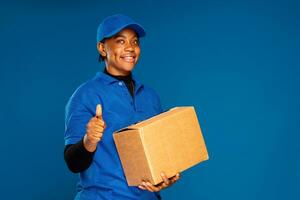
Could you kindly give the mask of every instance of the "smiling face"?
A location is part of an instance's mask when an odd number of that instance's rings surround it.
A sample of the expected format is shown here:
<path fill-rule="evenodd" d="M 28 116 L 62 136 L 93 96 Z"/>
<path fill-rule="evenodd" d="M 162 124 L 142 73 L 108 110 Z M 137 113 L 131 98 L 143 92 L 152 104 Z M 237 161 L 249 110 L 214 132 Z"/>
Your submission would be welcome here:
<path fill-rule="evenodd" d="M 102 44 L 102 42 L 98 43 L 97 47 L 99 52 L 105 61 L 108 72 L 114 75 L 128 75 L 133 69 L 137 63 L 140 55 L 139 39 L 136 33 L 132 29 L 124 29 L 112 37 L 107 39 L 106 38 Z"/>

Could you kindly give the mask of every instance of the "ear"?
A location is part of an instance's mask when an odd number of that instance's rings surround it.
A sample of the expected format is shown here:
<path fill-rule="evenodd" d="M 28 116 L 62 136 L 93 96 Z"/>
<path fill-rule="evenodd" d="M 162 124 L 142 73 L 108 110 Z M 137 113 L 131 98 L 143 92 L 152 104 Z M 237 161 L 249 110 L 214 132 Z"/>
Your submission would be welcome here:
<path fill-rule="evenodd" d="M 106 57 L 106 51 L 105 53 L 104 43 L 100 42 L 97 44 L 97 49 L 100 54 L 102 57 Z"/>

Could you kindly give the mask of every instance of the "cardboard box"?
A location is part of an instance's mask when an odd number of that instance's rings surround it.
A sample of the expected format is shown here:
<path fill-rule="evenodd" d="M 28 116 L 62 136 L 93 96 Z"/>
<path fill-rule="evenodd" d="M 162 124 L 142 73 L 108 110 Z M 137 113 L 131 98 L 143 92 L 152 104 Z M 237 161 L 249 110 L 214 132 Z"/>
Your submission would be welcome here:
<path fill-rule="evenodd" d="M 128 184 L 130 186 L 136 186 L 141 184 L 142 180 L 148 180 L 154 185 L 155 185 L 163 181 L 160 174 L 162 171 L 169 177 L 174 176 L 177 172 L 181 172 L 197 164 L 198 163 L 208 159 L 208 154 L 194 107 L 177 107 L 168 111 L 141 122 L 122 129 L 114 133 L 113 136 Z"/>

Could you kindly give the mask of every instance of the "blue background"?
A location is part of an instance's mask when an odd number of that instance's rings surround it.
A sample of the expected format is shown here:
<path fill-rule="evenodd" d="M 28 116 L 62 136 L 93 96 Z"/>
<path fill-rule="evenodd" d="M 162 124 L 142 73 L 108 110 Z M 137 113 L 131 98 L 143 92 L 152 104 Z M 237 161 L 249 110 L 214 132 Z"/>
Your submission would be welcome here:
<path fill-rule="evenodd" d="M 95 43 L 97 26 L 105 16 L 117 13 L 123 13 L 131 16 L 143 25 L 147 30 L 148 36 L 142 40 L 142 53 L 139 64 L 134 71 L 144 83 L 152 86 L 159 94 L 165 109 L 175 106 L 195 105 L 211 159 L 182 173 L 182 179 L 172 187 L 162 191 L 164 199 L 238 200 L 269 199 L 300 199 L 300 177 L 299 94 L 300 10 L 300 5 L 295 1 L 219 1 L 215 0 L 199 1 L 118 0 L 106 1 L 32 1 L 19 1 L 1 2 L 0 9 L 0 110 L 1 134 L 0 199 L 47 200 L 73 199 L 77 176 L 68 171 L 63 159 L 64 107 L 68 99 L 78 85 L 90 78 L 98 71 L 103 69 L 103 65 L 97 63 L 98 56 Z"/>

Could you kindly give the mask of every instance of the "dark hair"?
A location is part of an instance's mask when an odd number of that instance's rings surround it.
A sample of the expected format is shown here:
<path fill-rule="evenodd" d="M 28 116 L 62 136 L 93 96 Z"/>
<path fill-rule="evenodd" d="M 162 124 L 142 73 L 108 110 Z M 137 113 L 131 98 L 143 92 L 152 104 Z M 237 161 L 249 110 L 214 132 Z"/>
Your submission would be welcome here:
<path fill-rule="evenodd" d="M 104 61 L 105 57 L 104 57 L 100 54 L 99 53 L 98 62 L 100 63 Z"/>
<path fill-rule="evenodd" d="M 104 61 L 105 59 L 105 57 L 104 57 L 100 54 L 99 53 L 98 62 L 100 63 Z M 106 39 L 105 37 L 104 39 L 99 42 L 99 43 L 103 43 L 103 45 Z"/>

